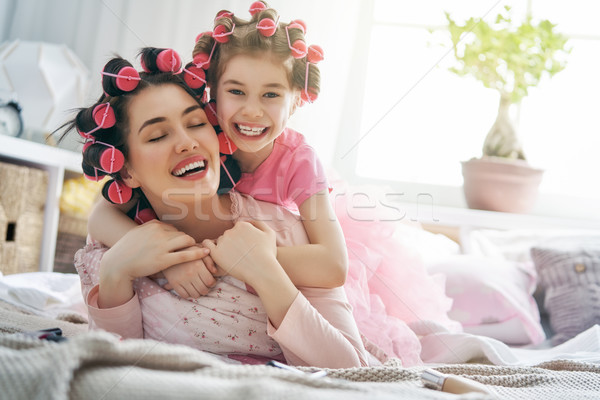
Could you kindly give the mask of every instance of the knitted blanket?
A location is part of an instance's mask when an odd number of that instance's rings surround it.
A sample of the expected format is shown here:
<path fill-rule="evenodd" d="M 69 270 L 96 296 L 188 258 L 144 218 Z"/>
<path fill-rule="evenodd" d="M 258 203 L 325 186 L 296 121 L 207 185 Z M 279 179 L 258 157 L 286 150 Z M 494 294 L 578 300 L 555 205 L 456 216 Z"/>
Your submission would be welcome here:
<path fill-rule="evenodd" d="M 392 361 L 378 367 L 327 370 L 327 377 L 319 378 L 266 366 L 233 365 L 224 362 L 207 353 L 182 346 L 147 340 L 119 340 L 106 332 L 88 332 L 58 343 L 35 339 L 19 334 L 0 334 L 0 391 L 2 398 L 14 400 L 23 399 L 144 399 L 153 398 L 202 399 L 267 399 L 276 398 L 303 399 L 420 399 L 571 399 L 600 399 L 600 365 L 573 361 L 551 361 L 532 367 L 513 367 L 472 364 L 441 365 L 434 368 L 442 372 L 468 377 L 487 385 L 493 395 L 468 394 L 456 396 L 424 388 L 420 382 L 421 367 L 403 368 Z"/>
<path fill-rule="evenodd" d="M 86 320 L 77 314 L 59 316 L 56 320 L 35 315 L 0 301 L 0 398 L 13 400 L 50 399 L 123 399 L 131 400 L 153 398 L 202 399 L 268 399 L 272 398 L 311 399 L 450 399 L 600 399 L 600 364 L 573 360 L 556 360 L 541 362 L 534 366 L 506 366 L 469 363 L 453 364 L 429 364 L 440 372 L 467 377 L 487 385 L 493 395 L 468 394 L 452 395 L 424 388 L 420 381 L 420 374 L 425 367 L 403 368 L 397 359 L 378 367 L 327 370 L 326 378 L 314 378 L 308 374 L 296 373 L 266 366 L 232 365 L 208 353 L 187 347 L 148 340 L 120 340 L 106 332 L 87 332 Z M 21 331 L 60 327 L 67 340 L 59 343 L 36 339 L 23 335 Z M 596 332 L 590 332 L 589 341 L 598 342 Z M 300 368 L 310 373 L 311 368 Z"/>

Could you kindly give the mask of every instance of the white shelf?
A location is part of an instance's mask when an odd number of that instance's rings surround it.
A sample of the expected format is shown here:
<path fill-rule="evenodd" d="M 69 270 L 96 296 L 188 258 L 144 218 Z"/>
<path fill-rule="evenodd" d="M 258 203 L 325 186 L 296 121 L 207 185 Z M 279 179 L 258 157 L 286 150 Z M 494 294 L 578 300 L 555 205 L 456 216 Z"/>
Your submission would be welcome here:
<path fill-rule="evenodd" d="M 40 257 L 40 271 L 53 271 L 58 230 L 59 210 L 59 204 L 65 172 L 82 173 L 81 166 L 81 154 L 66 150 L 49 146 L 43 144 L 6 136 L 0 135 L 0 159 L 17 164 L 39 168 L 48 171 L 48 182 L 47 199 L 44 212 L 44 221 L 41 252 Z"/>

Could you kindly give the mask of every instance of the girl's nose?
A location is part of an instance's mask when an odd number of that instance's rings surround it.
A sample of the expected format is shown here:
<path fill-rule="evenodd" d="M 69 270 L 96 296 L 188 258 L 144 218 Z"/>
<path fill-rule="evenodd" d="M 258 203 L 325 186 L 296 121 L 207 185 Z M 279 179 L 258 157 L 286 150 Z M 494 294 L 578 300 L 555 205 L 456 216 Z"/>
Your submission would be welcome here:
<path fill-rule="evenodd" d="M 244 105 L 243 112 L 245 116 L 254 118 L 262 116 L 263 112 L 262 113 L 262 108 L 260 103 L 261 102 L 256 99 L 252 98 L 248 98 Z"/>
<path fill-rule="evenodd" d="M 176 152 L 179 153 L 183 152 L 187 152 L 195 149 L 199 146 L 197 140 L 187 132 L 183 129 L 180 129 L 177 134 Z"/>

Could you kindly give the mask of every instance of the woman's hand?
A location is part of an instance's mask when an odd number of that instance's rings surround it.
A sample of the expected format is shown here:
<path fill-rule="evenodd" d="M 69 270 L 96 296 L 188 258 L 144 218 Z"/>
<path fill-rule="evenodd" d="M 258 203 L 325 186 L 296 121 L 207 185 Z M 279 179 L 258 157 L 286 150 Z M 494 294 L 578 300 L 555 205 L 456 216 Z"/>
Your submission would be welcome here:
<path fill-rule="evenodd" d="M 150 221 L 131 230 L 103 255 L 100 266 L 100 283 L 98 303 L 103 308 L 113 307 L 126 303 L 133 295 L 132 281 L 136 278 L 152 275 L 173 265 L 200 259 L 208 255 L 207 249 L 194 246 L 196 241 L 190 236 L 179 231 L 174 227 L 159 221 Z"/>
<path fill-rule="evenodd" d="M 215 275 L 217 275 L 218 271 L 212 258 L 209 255 L 201 259 L 190 261 L 172 266 L 163 271 L 164 276 L 169 282 L 165 285 L 165 289 L 169 290 L 174 289 L 180 297 L 187 298 L 198 298 L 207 294 L 216 283 Z"/>
<path fill-rule="evenodd" d="M 261 221 L 238 221 L 232 228 L 227 231 L 215 241 L 205 239 L 202 244 L 210 249 L 211 257 L 225 273 L 252 285 L 257 276 L 267 273 L 270 266 L 275 265 L 281 268 L 276 259 L 277 252 L 275 232 L 265 223 Z"/>

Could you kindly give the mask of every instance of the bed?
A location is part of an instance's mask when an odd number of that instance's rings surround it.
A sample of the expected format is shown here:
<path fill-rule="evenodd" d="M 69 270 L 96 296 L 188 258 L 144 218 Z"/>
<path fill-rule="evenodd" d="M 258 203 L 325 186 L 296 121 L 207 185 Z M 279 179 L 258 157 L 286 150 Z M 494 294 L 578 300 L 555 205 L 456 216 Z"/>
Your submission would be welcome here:
<path fill-rule="evenodd" d="M 526 328 L 528 316 L 539 304 L 533 295 L 540 281 L 537 275 L 533 281 L 530 275 L 541 271 L 522 269 L 523 252 L 499 259 L 490 257 L 490 243 L 496 243 L 495 252 L 502 250 L 497 244 L 502 242 L 488 232 L 471 233 L 471 254 L 462 254 L 451 242 L 418 229 L 404 227 L 400 229 L 405 244 L 423 250 L 424 262 L 432 273 L 446 271 L 447 283 L 460 284 L 464 290 L 453 294 L 455 318 L 460 319 L 465 327 L 464 332 L 450 332 L 429 321 L 410 325 L 421 340 L 423 365 L 407 367 L 393 357 L 380 366 L 345 369 L 328 369 L 326 377 L 314 377 L 311 368 L 288 371 L 264 365 L 240 365 L 192 348 L 147 340 L 121 340 L 108 332 L 89 331 L 77 275 L 52 272 L 37 272 L 0 276 L 0 385 L 3 399 L 123 398 L 258 398 L 370 399 L 401 398 L 445 399 L 453 398 L 480 399 L 595 399 L 600 398 L 600 326 L 593 324 L 567 339 L 555 344 L 556 331 L 538 319 L 538 327 Z M 420 378 L 425 368 L 472 379 L 486 385 L 491 394 L 470 393 L 453 395 L 424 387 Z M 62 340 L 40 340 L 32 332 L 48 328 L 60 328 Z M 466 309 L 474 301 L 495 309 L 495 318 Z M 480 298 L 464 299 L 461 294 L 478 289 Z M 534 301 L 536 307 L 523 306 L 524 301 Z M 498 313 L 514 314 L 502 320 Z M 525 243 L 521 231 L 518 243 Z M 593 310 L 582 310 L 589 315 Z"/>

